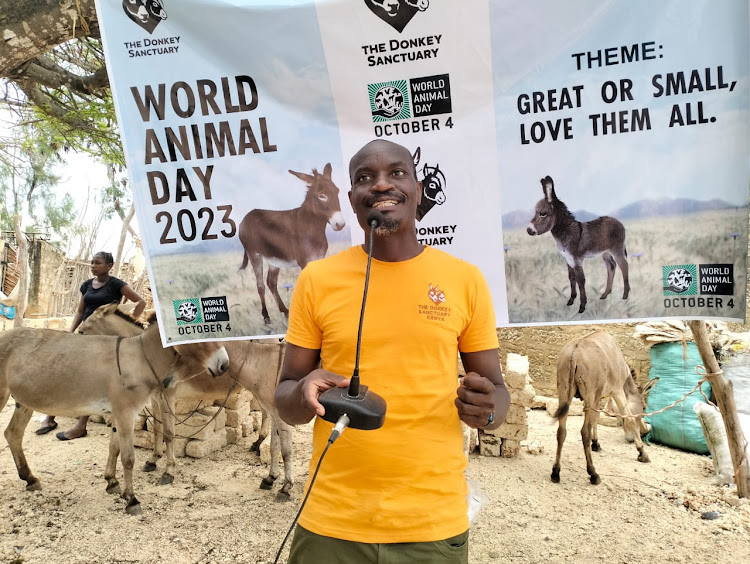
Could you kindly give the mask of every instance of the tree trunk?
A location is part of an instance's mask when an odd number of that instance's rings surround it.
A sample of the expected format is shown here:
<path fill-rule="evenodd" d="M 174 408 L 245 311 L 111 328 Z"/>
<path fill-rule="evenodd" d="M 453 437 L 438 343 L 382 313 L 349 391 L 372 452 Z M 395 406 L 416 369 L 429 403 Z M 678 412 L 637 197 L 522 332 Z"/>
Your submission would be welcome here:
<path fill-rule="evenodd" d="M 114 276 L 119 277 L 121 269 L 122 254 L 126 238 L 130 227 L 130 223 L 135 214 L 134 206 L 131 204 L 127 214 L 123 219 L 123 224 L 120 235 L 115 259 Z"/>
<path fill-rule="evenodd" d="M 704 321 L 689 321 L 694 338 L 699 350 L 714 396 L 717 401 L 725 427 L 734 470 L 734 477 L 739 497 L 750 498 L 750 473 L 747 459 L 745 455 L 745 444 L 737 413 L 734 397 L 732 383 L 725 378 L 721 372 L 717 361 L 709 342 Z"/>
<path fill-rule="evenodd" d="M 18 292 L 17 302 L 15 307 L 14 328 L 19 327 L 23 327 L 24 324 L 23 319 L 28 299 L 29 273 L 28 254 L 28 245 L 24 234 L 21 229 L 21 224 L 20 217 L 17 213 L 14 217 L 14 227 L 16 240 L 18 248 L 17 254 L 19 267 Z"/>
<path fill-rule="evenodd" d="M 28 61 L 46 53 L 53 47 L 74 38 L 91 35 L 99 36 L 99 29 L 94 0 L 0 0 L 0 28 L 2 32 L 2 49 L 0 49 L 0 77 L 13 77 L 16 70 Z"/>

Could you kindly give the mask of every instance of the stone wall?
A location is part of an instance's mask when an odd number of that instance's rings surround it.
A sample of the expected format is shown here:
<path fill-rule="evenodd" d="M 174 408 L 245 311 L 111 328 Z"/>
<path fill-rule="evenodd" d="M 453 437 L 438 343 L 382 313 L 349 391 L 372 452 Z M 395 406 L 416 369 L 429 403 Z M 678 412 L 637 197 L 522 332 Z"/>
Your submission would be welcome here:
<path fill-rule="evenodd" d="M 247 437 L 260 430 L 262 414 L 250 391 L 239 388 L 224 399 L 202 407 L 198 406 L 194 400 L 177 399 L 174 409 L 177 422 L 174 428 L 174 453 L 176 458 L 186 457 L 203 458 L 229 444 L 237 443 L 241 437 Z M 134 446 L 151 450 L 154 444 L 154 419 L 149 403 L 135 420 Z M 91 418 L 97 422 L 108 422 L 106 418 Z"/>
<path fill-rule="evenodd" d="M 632 337 L 635 324 L 621 324 L 591 325 L 577 325 L 506 328 L 498 329 L 499 348 L 501 358 L 506 358 L 507 353 L 514 353 L 528 357 L 529 365 L 529 374 L 533 385 L 538 394 L 556 396 L 556 365 L 559 352 L 564 344 L 568 341 L 596 330 L 605 330 L 615 337 L 626 359 L 638 373 L 638 383 L 647 381 L 650 367 L 650 359 L 648 350 L 640 341 Z"/>

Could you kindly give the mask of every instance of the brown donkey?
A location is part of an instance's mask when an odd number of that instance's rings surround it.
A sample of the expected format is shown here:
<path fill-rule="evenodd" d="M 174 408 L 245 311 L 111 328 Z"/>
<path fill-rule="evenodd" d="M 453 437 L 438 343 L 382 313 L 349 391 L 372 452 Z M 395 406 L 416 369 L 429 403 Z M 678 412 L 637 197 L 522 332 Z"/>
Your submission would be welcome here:
<path fill-rule="evenodd" d="M 646 405 L 644 396 L 656 380 L 651 381 L 642 392 L 638 389 L 633 374 L 615 340 L 609 333 L 598 331 L 570 341 L 564 345 L 559 355 L 557 365 L 557 383 L 559 406 L 554 416 L 558 421 L 556 457 L 550 479 L 557 484 L 560 480 L 560 463 L 562 448 L 567 435 L 566 424 L 570 404 L 575 396 L 580 397 L 584 403 L 584 420 L 581 433 L 587 468 L 591 484 L 600 484 L 600 478 L 594 467 L 591 452 L 600 450 L 597 433 L 601 397 L 609 395 L 614 401 L 623 419 L 623 427 L 627 438 L 631 435 L 638 451 L 638 462 L 650 462 L 641 438 L 651 429 L 641 417 L 636 420 L 633 416 L 642 416 Z"/>
<path fill-rule="evenodd" d="M 572 305 L 577 295 L 576 286 L 580 292 L 580 302 L 579 313 L 583 313 L 587 302 L 583 264 L 584 259 L 601 255 L 607 269 L 607 280 L 606 287 L 599 299 L 605 299 L 611 292 L 616 266 L 620 267 L 624 285 L 623 299 L 627 299 L 630 290 L 628 272 L 627 253 L 625 243 L 625 229 L 621 222 L 614 218 L 605 216 L 586 222 L 578 222 L 564 203 L 558 199 L 555 193 L 553 180 L 549 175 L 541 180 L 544 196 L 536 205 L 535 214 L 526 230 L 529 235 L 540 235 L 550 230 L 559 250 L 567 264 L 571 295 L 566 305 Z"/>
<path fill-rule="evenodd" d="M 291 174 L 304 181 L 308 187 L 305 199 L 300 207 L 288 210 L 274 210 L 254 209 L 245 216 L 239 227 L 239 237 L 245 251 L 240 271 L 246 269 L 249 260 L 255 274 L 264 323 L 271 324 L 265 300 L 265 286 L 263 278 L 263 258 L 268 262 L 268 272 L 267 283 L 281 312 L 288 317 L 288 310 L 278 292 L 277 285 L 280 268 L 304 267 L 311 261 L 323 258 L 326 254 L 328 246 L 325 230 L 328 223 L 336 231 L 340 231 L 345 225 L 339 202 L 339 190 L 331 178 L 332 167 L 329 162 L 324 168 L 323 175 L 313 168 L 312 175 L 288 170 Z"/>
<path fill-rule="evenodd" d="M 229 370 L 219 377 L 214 377 L 208 372 L 204 372 L 172 388 L 166 389 L 151 395 L 151 409 L 154 415 L 154 444 L 152 455 L 143 468 L 145 472 L 154 471 L 166 447 L 167 467 L 158 483 L 163 484 L 171 483 L 174 478 L 176 464 L 173 445 L 176 400 L 203 401 L 225 400 L 235 381 L 251 392 L 262 408 L 263 420 L 258 438 L 249 449 L 253 452 L 260 453 L 260 445 L 271 432 L 271 462 L 269 474 L 260 484 L 260 489 L 271 489 L 279 474 L 279 460 L 284 459 L 284 482 L 277 495 L 277 500 L 289 500 L 294 483 L 293 464 L 293 446 L 292 427 L 279 418 L 273 399 L 286 345 L 276 342 L 245 340 L 227 341 L 223 343 L 229 358 Z M 79 326 L 78 332 L 87 335 L 110 335 L 131 336 L 141 334 L 144 328 L 131 317 L 119 309 L 117 302 L 100 307 Z"/>
<path fill-rule="evenodd" d="M 152 326 L 140 335 L 125 338 L 113 336 L 86 336 L 48 329 L 18 328 L 0 334 L 0 405 L 4 406 L 11 394 L 15 401 L 15 409 L 4 434 L 15 462 L 19 477 L 27 483 L 26 489 L 30 491 L 40 490 L 41 485 L 28 466 L 22 447 L 25 429 L 34 411 L 73 417 L 92 414 L 113 415 L 112 432 L 110 436 L 109 455 L 104 473 L 108 493 L 120 493 L 127 502 L 126 513 L 141 514 L 140 504 L 134 494 L 132 472 L 135 459 L 133 437 L 135 417 L 156 389 L 168 388 L 207 370 L 215 377 L 227 371 L 229 364 L 228 354 L 222 344 L 213 342 L 193 343 L 164 348 L 161 343 L 158 326 L 153 318 Z M 116 469 L 118 455 L 123 463 L 124 489 L 120 490 Z"/>

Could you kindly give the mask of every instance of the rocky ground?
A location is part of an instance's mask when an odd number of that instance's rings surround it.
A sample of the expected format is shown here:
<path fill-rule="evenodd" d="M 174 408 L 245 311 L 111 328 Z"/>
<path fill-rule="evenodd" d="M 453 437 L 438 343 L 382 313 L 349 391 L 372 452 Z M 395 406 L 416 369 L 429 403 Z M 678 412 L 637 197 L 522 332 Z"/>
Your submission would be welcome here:
<path fill-rule="evenodd" d="M 586 563 L 631 564 L 659 562 L 720 563 L 750 562 L 750 500 L 737 498 L 736 489 L 711 485 L 712 464 L 710 458 L 650 444 L 651 464 L 637 463 L 635 447 L 625 442 L 620 428 L 600 427 L 601 452 L 593 454 L 603 482 L 598 486 L 589 485 L 578 430 L 583 419 L 570 417 L 560 485 L 548 480 L 554 456 L 556 425 L 544 410 L 533 410 L 530 415 L 530 440 L 539 442 L 541 454 L 522 453 L 511 459 L 471 456 L 468 474 L 489 498 L 472 527 L 470 555 L 471 563 Z M 271 563 L 297 510 L 307 472 L 310 438 L 310 426 L 299 428 L 295 436 L 296 484 L 291 502 L 279 503 L 272 492 L 257 489 L 267 471 L 256 455 L 249 454 L 250 436 L 204 459 L 179 459 L 176 481 L 170 486 L 156 486 L 157 475 L 136 472 L 135 489 L 144 509 L 141 517 L 126 516 L 122 499 L 105 494 L 103 475 L 109 431 L 104 424 L 90 424 L 87 438 L 61 443 L 53 435 L 35 436 L 36 416 L 25 433 L 25 450 L 33 472 L 43 481 L 43 491 L 27 493 L 17 475 L 7 444 L 0 451 L 0 562 L 39 564 L 167 563 L 172 564 Z M 5 428 L 12 412 L 12 400 L 0 413 L 0 428 Z M 137 468 L 148 458 L 145 450 L 136 450 Z M 59 417 L 61 430 L 74 421 Z"/>

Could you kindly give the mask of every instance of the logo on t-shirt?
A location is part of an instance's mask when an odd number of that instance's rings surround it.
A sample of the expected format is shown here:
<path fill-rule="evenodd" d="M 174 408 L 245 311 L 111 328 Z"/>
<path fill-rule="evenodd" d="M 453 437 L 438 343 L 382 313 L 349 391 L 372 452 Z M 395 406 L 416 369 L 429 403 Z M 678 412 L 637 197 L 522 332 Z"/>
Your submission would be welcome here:
<path fill-rule="evenodd" d="M 444 291 L 439 288 L 439 285 L 433 286 L 430 282 L 426 294 L 430 302 L 418 304 L 418 313 L 423 316 L 428 320 L 433 321 L 446 321 L 451 312 L 451 308 L 446 305 L 446 295 Z"/>
<path fill-rule="evenodd" d="M 446 300 L 445 293 L 436 285 L 434 288 L 430 283 L 429 285 L 428 296 L 432 301 L 436 305 L 444 303 Z"/>

